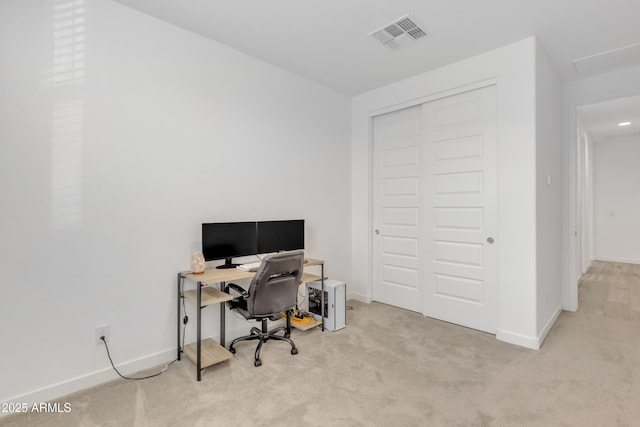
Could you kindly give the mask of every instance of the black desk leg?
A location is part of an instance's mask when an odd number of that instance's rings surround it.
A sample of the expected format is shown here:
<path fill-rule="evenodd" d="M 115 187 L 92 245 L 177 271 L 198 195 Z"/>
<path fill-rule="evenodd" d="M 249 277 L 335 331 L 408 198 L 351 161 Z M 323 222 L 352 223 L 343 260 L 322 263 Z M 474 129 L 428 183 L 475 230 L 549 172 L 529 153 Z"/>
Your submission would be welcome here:
<path fill-rule="evenodd" d="M 225 303 L 223 302 L 221 303 L 220 304 L 220 345 L 225 348 L 225 320 L 226 316 Z M 220 286 L 220 290 L 224 292 L 225 282 L 222 282 L 218 285 Z"/>
<path fill-rule="evenodd" d="M 177 360 L 181 360 L 181 345 L 180 347 L 181 339 L 181 315 L 180 304 L 182 296 L 181 291 L 181 285 L 182 277 L 181 273 L 178 273 L 177 278 Z"/>
<path fill-rule="evenodd" d="M 201 311 L 202 283 L 197 281 L 197 304 L 196 308 L 197 312 L 197 353 L 196 357 L 197 361 L 196 365 L 197 369 L 197 381 L 201 381 Z"/>
<path fill-rule="evenodd" d="M 321 330 L 324 331 L 325 329 L 325 323 L 324 319 L 325 307 L 326 302 L 325 299 L 324 278 L 324 263 L 322 263 L 321 266 L 321 324 L 322 322 Z"/>

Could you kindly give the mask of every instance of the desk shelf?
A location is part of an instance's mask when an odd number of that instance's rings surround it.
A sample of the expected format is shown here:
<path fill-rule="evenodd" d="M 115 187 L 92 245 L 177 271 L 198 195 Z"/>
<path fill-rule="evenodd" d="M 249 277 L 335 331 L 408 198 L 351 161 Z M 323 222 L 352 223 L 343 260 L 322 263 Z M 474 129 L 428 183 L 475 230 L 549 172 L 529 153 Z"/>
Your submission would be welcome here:
<path fill-rule="evenodd" d="M 294 318 L 291 319 L 291 326 L 296 329 L 303 331 L 306 331 L 311 329 L 322 324 L 322 321 L 311 317 L 311 320 L 307 322 L 296 322 Z"/>
<path fill-rule="evenodd" d="M 212 339 L 208 338 L 201 341 L 201 368 L 205 368 L 229 359 L 233 357 L 232 353 L 227 350 Z M 184 354 L 195 363 L 197 363 L 197 342 L 190 343 L 184 347 Z"/>
<path fill-rule="evenodd" d="M 315 281 L 317 281 L 321 280 L 321 276 L 304 272 L 301 278 L 301 282 L 304 284 Z"/>
<path fill-rule="evenodd" d="M 214 288 L 206 286 L 203 286 L 201 290 L 201 307 L 205 307 L 213 304 L 220 303 L 232 300 L 232 296 L 224 292 Z M 189 290 L 184 292 L 184 297 L 194 302 L 197 302 L 197 290 Z"/>

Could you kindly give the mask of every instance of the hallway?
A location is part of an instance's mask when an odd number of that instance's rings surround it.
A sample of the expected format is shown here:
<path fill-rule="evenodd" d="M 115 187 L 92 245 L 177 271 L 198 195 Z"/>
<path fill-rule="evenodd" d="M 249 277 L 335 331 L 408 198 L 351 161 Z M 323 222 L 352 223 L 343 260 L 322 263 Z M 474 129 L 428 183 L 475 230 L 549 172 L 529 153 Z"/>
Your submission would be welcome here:
<path fill-rule="evenodd" d="M 579 312 L 630 321 L 640 322 L 640 265 L 600 261 L 593 261 L 591 267 L 582 277 L 579 283 Z"/>

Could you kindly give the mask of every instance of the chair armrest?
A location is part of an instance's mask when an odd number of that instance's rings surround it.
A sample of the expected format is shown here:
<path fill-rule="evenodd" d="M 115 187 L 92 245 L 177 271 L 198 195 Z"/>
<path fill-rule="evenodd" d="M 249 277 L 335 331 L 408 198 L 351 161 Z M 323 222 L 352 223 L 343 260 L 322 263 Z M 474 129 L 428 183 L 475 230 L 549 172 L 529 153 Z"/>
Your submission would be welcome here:
<path fill-rule="evenodd" d="M 227 284 L 224 290 L 227 293 L 229 293 L 229 290 L 232 289 L 238 293 L 239 293 L 241 298 L 247 298 L 249 294 L 248 293 L 245 289 L 234 283 L 230 283 L 228 284 Z"/>

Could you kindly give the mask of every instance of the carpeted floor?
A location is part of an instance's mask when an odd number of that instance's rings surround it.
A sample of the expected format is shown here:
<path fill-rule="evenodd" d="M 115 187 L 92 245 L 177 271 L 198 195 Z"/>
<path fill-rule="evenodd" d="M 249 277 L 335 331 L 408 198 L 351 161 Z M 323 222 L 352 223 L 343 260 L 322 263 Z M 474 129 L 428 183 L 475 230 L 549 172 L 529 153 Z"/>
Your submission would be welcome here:
<path fill-rule="evenodd" d="M 119 380 L 61 399 L 61 403 L 71 403 L 72 411 L 67 414 L 31 414 L 0 419 L 1 426 L 391 426 L 634 426 L 640 423 L 640 323 L 629 318 L 612 318 L 594 308 L 596 297 L 589 292 L 605 295 L 593 282 L 580 287 L 583 310 L 561 315 L 540 351 L 527 350 L 498 341 L 491 335 L 427 318 L 421 315 L 377 303 L 367 304 L 352 301 L 346 328 L 338 332 L 294 331 L 293 337 L 301 353 L 291 357 L 287 343 L 268 342 L 262 352 L 263 367 L 253 367 L 253 343 L 239 344 L 235 358 L 206 370 L 200 383 L 196 382 L 194 365 L 188 359 L 175 363 L 164 375 L 144 381 Z M 601 283 L 617 283 L 616 269 L 596 267 Z M 630 273 L 636 280 L 639 273 Z"/>
<path fill-rule="evenodd" d="M 592 266 L 581 278 L 579 288 L 579 304 L 582 311 L 591 313 L 595 315 L 626 320 L 640 321 L 640 265 L 597 261 L 593 261 Z"/>

